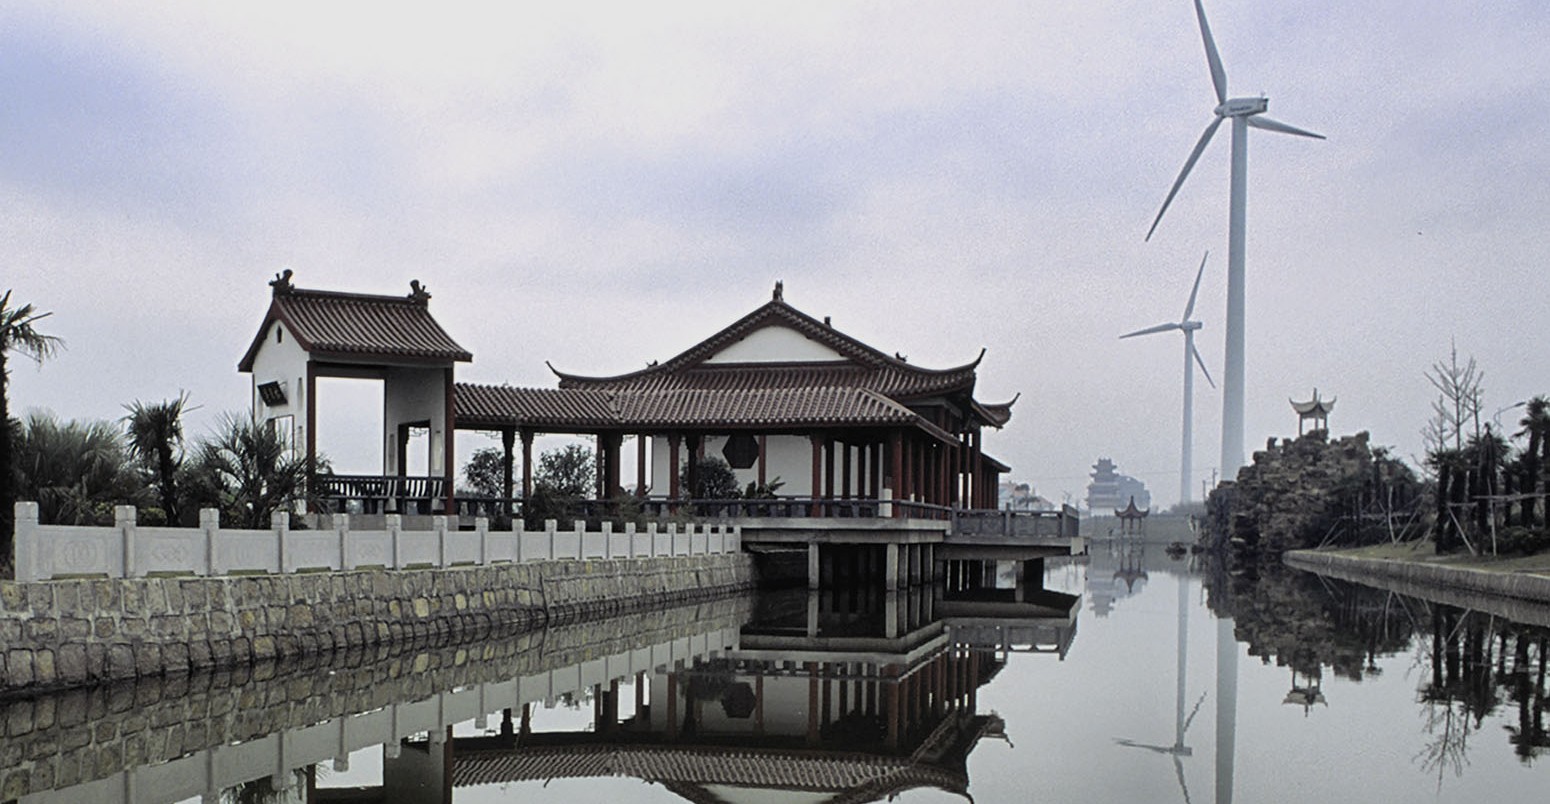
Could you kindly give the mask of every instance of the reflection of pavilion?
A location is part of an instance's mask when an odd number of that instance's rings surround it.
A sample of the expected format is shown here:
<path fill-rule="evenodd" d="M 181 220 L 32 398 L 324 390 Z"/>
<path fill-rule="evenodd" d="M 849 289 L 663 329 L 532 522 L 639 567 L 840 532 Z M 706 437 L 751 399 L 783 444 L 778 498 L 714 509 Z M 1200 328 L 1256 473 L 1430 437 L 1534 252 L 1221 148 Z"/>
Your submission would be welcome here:
<path fill-rule="evenodd" d="M 607 684 L 593 687 L 591 721 L 583 731 L 533 730 L 530 708 L 504 711 L 498 733 L 473 738 L 439 734 L 387 749 L 381 790 L 348 792 L 349 801 L 450 802 L 455 786 L 619 776 L 660 784 L 691 802 L 729 802 L 766 797 L 774 791 L 817 802 L 881 801 L 915 788 L 935 788 L 968 797 L 967 757 L 983 737 L 1005 737 L 1005 724 L 998 715 L 977 712 L 977 691 L 1000 671 L 1011 651 L 1044 650 L 1063 654 L 1070 642 L 1080 598 L 1043 591 L 1021 594 L 1038 602 L 936 599 L 931 588 L 841 595 L 801 591 L 761 599 L 759 620 L 744 627 L 738 649 L 637 675 L 633 685 Z M 343 792 L 317 790 L 313 801 L 345 800 Z M 950 607 L 964 603 L 953 616 L 934 617 L 933 607 Z"/>

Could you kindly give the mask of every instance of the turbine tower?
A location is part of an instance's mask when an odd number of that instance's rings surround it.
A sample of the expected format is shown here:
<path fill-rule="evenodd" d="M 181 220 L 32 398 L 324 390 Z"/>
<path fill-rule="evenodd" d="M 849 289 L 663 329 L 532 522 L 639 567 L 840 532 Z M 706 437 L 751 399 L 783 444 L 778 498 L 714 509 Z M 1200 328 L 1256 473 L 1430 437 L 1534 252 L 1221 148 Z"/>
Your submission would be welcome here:
<path fill-rule="evenodd" d="M 1228 264 L 1228 291 L 1221 450 L 1221 467 L 1224 478 L 1231 479 L 1244 463 L 1245 351 L 1245 279 L 1244 260 L 1247 164 L 1247 127 L 1320 139 L 1325 137 L 1263 116 L 1269 105 L 1265 97 L 1228 98 L 1225 72 L 1209 28 L 1201 0 L 1194 1 L 1217 101 L 1214 111 L 1215 119 L 1208 125 L 1186 161 L 1147 234 L 1149 239 L 1192 168 L 1222 122 L 1232 120 Z"/>
<path fill-rule="evenodd" d="M 1175 323 L 1166 323 L 1143 329 L 1120 336 L 1121 339 L 1176 330 L 1184 333 L 1184 357 L 1182 445 L 1180 485 L 1180 503 L 1188 503 L 1191 499 L 1192 451 L 1193 372 L 1195 363 L 1214 389 L 1215 385 L 1203 360 L 1194 344 L 1194 332 L 1202 328 L 1203 323 L 1191 319 L 1205 265 L 1210 252 L 1206 252 L 1198 269 L 1196 279 L 1181 320 Z"/>

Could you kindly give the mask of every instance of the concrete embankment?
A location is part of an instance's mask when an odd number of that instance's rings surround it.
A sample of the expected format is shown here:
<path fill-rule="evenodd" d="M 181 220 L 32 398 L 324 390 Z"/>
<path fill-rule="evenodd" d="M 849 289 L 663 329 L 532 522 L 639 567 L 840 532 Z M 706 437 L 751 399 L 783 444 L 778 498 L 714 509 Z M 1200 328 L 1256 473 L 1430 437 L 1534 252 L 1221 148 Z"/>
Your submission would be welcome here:
<path fill-rule="evenodd" d="M 676 602 L 700 601 L 755 586 L 752 557 L 738 553 L 687 557 L 608 560 L 566 560 L 429 570 L 383 570 L 205 578 L 78 579 L 26 583 L 0 582 L 0 694 L 38 690 L 308 656 L 359 647 L 430 641 L 441 645 L 500 630 L 522 629 Z"/>
<path fill-rule="evenodd" d="M 1524 623 L 1550 627 L 1550 576 L 1521 572 L 1496 571 L 1409 561 L 1355 557 L 1326 552 L 1301 550 L 1284 553 L 1283 562 L 1292 567 L 1464 608 L 1491 612 Z"/>

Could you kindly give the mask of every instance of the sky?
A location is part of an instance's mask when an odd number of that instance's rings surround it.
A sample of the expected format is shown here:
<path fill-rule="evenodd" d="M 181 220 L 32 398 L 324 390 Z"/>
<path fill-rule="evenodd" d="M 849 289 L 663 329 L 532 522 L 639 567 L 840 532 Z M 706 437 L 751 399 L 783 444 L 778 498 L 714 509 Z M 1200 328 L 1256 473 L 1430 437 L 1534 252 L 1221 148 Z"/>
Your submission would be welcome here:
<path fill-rule="evenodd" d="M 51 316 L 39 325 L 67 347 L 41 366 L 13 361 L 12 410 L 48 409 L 65 418 L 118 419 L 126 403 L 190 395 L 194 436 L 248 403 L 248 378 L 235 370 L 269 303 L 268 279 L 290 267 L 299 287 L 398 294 L 417 278 L 432 292 L 431 312 L 474 357 L 459 380 L 552 387 L 547 361 L 567 372 L 608 376 L 672 357 L 765 302 L 778 279 L 790 304 L 870 344 L 929 368 L 962 365 L 985 348 L 976 394 L 991 403 L 1021 394 L 1009 426 L 986 437 L 986 449 L 1049 499 L 1082 498 L 1093 462 L 1108 456 L 1169 506 L 1178 496 L 1183 354 L 1177 333 L 1120 341 L 1119 334 L 1179 318 L 1205 251 L 1197 346 L 1219 381 L 1224 347 L 1229 136 L 1219 131 L 1149 243 L 1144 234 L 1216 104 L 1193 7 L 1188 1 L 571 3 L 54 2 L 13 0 L 0 7 L 0 283 Z M 1548 222 L 1550 218 L 1550 7 L 1538 2 L 1447 3 L 1208 0 L 1207 11 L 1233 96 L 1266 94 L 1273 118 L 1328 136 L 1324 142 L 1254 130 L 1249 133 L 1246 448 L 1297 432 L 1288 397 L 1337 397 L 1329 425 L 1418 459 L 1434 392 L 1425 372 L 1451 349 L 1479 361 L 1488 413 L 1550 390 Z M 324 399 L 319 440 L 346 472 L 377 466 L 374 387 L 346 384 Z M 1196 380 L 1194 492 L 1218 464 L 1221 393 Z"/>

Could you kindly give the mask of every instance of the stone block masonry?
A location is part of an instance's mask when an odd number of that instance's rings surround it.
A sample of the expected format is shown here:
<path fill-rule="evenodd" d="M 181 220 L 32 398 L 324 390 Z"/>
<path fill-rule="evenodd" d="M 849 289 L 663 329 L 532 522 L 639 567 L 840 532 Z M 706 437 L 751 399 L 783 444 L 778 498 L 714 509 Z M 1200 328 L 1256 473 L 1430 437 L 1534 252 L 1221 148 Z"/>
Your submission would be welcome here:
<path fill-rule="evenodd" d="M 249 576 L 55 580 L 23 583 L 0 581 L 0 694 L 28 692 L 203 669 L 234 667 L 361 647 L 417 641 L 446 644 L 498 630 L 523 629 L 648 606 L 707 599 L 755 586 L 751 556 L 730 554 L 601 560 L 562 560 L 425 570 L 369 570 Z"/>

